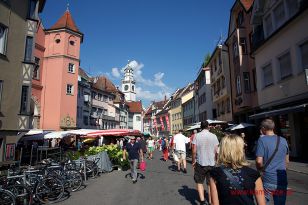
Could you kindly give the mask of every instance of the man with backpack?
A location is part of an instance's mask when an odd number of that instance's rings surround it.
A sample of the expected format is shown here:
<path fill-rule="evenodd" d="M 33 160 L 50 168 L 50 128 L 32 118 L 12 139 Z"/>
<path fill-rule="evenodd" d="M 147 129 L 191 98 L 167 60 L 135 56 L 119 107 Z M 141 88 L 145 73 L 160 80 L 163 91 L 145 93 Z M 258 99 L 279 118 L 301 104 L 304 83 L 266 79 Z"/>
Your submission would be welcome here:
<path fill-rule="evenodd" d="M 284 138 L 278 136 L 274 133 L 275 125 L 274 121 L 270 119 L 264 119 L 261 124 L 261 130 L 262 137 L 260 137 L 257 144 L 256 157 L 256 166 L 259 171 L 262 172 L 263 187 L 264 187 L 266 201 L 268 205 L 271 200 L 271 194 L 274 200 L 274 205 L 286 205 L 287 185 L 288 185 L 286 168 L 289 161 L 289 150 L 287 142 Z"/>

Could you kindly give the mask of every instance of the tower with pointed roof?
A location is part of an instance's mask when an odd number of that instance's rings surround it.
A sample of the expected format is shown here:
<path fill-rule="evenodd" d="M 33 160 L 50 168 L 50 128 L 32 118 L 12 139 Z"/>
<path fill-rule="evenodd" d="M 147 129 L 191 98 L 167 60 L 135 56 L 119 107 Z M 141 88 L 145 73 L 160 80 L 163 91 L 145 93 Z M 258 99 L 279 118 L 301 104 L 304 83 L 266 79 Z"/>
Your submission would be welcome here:
<path fill-rule="evenodd" d="M 45 38 L 44 65 L 42 81 L 43 86 L 41 108 L 41 129 L 64 130 L 76 128 L 78 85 L 78 73 L 80 61 L 80 45 L 83 40 L 83 35 L 76 25 L 68 8 L 59 20 L 49 29 L 45 29 Z"/>
<path fill-rule="evenodd" d="M 124 79 L 122 81 L 122 91 L 125 95 L 125 100 L 128 101 L 136 101 L 135 83 L 133 69 L 130 65 L 129 63 L 128 63 L 124 71 L 125 72 L 124 77 Z"/>

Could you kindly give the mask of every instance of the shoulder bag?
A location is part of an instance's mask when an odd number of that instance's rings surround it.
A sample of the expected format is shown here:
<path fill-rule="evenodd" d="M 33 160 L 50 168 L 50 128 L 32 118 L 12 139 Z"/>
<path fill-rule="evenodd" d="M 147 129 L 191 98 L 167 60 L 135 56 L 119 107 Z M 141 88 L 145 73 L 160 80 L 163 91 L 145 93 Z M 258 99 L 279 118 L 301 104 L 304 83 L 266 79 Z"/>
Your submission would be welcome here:
<path fill-rule="evenodd" d="M 280 136 L 277 136 L 276 145 L 275 149 L 273 153 L 270 158 L 266 161 L 265 165 L 263 166 L 261 171 L 264 172 L 265 170 L 273 159 L 276 154 L 277 153 L 280 142 Z"/>

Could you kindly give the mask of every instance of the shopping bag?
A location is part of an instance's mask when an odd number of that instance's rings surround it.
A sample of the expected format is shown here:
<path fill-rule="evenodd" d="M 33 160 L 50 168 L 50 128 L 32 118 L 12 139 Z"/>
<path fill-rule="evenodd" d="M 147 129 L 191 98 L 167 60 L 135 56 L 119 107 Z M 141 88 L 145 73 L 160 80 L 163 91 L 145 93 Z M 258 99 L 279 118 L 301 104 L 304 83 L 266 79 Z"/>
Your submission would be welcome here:
<path fill-rule="evenodd" d="M 143 161 L 141 163 L 140 161 L 140 166 L 139 167 L 141 171 L 145 171 L 146 169 L 146 163 L 147 162 Z"/>
<path fill-rule="evenodd" d="M 178 162 L 179 160 L 175 152 L 174 153 L 173 151 L 172 156 L 175 162 Z"/>

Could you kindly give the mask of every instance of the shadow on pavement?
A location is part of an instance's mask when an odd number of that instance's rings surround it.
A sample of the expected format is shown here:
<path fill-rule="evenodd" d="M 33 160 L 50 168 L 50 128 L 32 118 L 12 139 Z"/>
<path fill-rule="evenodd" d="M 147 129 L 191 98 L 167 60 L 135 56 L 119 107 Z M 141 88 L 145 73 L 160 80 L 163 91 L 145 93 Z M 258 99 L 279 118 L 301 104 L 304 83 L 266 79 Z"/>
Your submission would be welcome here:
<path fill-rule="evenodd" d="M 177 165 L 173 164 L 174 165 L 168 166 L 168 169 L 174 172 L 177 172 Z"/>
<path fill-rule="evenodd" d="M 182 187 L 182 188 L 178 190 L 179 194 L 185 197 L 185 199 L 191 203 L 193 205 L 197 205 L 198 200 L 199 196 L 197 191 L 196 189 L 192 189 L 185 185 L 183 186 Z"/>
<path fill-rule="evenodd" d="M 137 173 L 137 179 L 140 178 L 141 179 L 145 179 L 145 176 L 141 173 Z M 129 173 L 125 175 L 125 178 L 131 177 L 129 178 L 132 179 L 131 174 L 132 173 Z"/>

